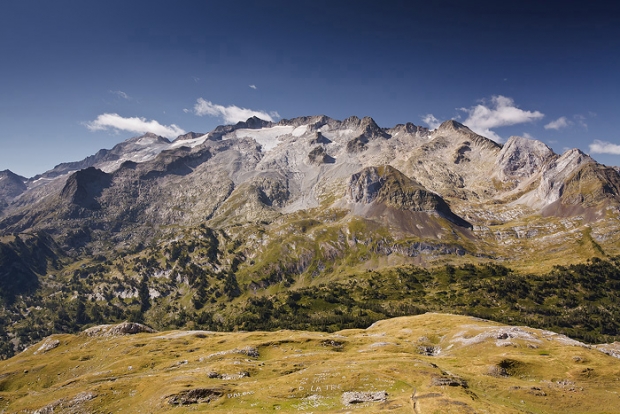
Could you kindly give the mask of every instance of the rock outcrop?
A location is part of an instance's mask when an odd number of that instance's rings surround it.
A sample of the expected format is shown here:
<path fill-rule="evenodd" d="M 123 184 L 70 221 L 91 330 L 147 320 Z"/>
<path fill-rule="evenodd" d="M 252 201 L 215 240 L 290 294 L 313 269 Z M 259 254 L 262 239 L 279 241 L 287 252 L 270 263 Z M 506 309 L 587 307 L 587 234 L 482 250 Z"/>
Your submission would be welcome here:
<path fill-rule="evenodd" d="M 122 322 L 124 323 L 109 325 L 100 325 L 89 328 L 83 331 L 83 335 L 94 337 L 109 337 L 125 335 L 131 335 L 141 333 L 153 333 L 158 332 L 153 329 L 143 324 L 132 322 Z"/>
<path fill-rule="evenodd" d="M 5 207 L 15 198 L 27 190 L 26 179 L 15 174 L 9 170 L 0 171 L 0 214 Z"/>
<path fill-rule="evenodd" d="M 447 219 L 460 226 L 470 227 L 469 223 L 454 214 L 446 202 L 438 195 L 429 191 L 420 184 L 391 166 L 387 165 L 379 167 L 368 167 L 350 177 L 346 192 L 347 198 L 351 203 L 372 204 L 382 204 L 388 207 L 403 211 L 431 213 L 435 213 Z"/>
<path fill-rule="evenodd" d="M 104 172 L 93 167 L 88 168 L 76 172 L 70 176 L 61 192 L 60 197 L 68 202 L 89 210 L 95 210 L 101 208 L 97 199 L 101 194 L 111 183 L 112 177 Z"/>
<path fill-rule="evenodd" d="M 497 177 L 503 181 L 512 181 L 518 183 L 532 176 L 540 173 L 544 166 L 556 159 L 557 157 L 551 149 L 542 142 L 520 137 L 512 136 L 504 145 L 495 162 L 497 167 L 496 172 Z"/>
<path fill-rule="evenodd" d="M 548 216 L 568 218 L 579 228 L 579 217 L 597 223 L 620 209 L 620 176 L 616 169 L 604 167 L 576 149 L 559 156 L 541 142 L 512 136 L 503 147 L 453 120 L 445 121 L 434 131 L 408 123 L 382 129 L 372 118 L 350 117 L 341 121 L 322 115 L 270 122 L 254 118 L 233 125 L 219 126 L 207 134 L 187 133 L 171 141 L 153 134 L 133 138 L 78 162 L 63 164 L 33 179 L 22 182 L 11 175 L 14 187 L 1 187 L 9 178 L 0 179 L 0 234 L 42 230 L 55 235 L 58 243 L 77 252 L 83 246 L 105 255 L 111 245 L 148 245 L 164 229 L 174 234 L 175 228 L 204 224 L 224 230 L 246 223 L 260 223 L 265 227 L 275 220 L 286 221 L 289 214 L 315 208 L 344 208 L 348 218 L 358 216 L 413 236 L 434 239 L 449 236 L 453 224 L 462 229 L 481 228 L 463 237 L 476 241 L 493 255 L 495 242 L 517 239 L 524 224 L 515 220 L 541 220 Z M 569 228 L 548 227 L 540 221 L 534 231 L 527 230 L 528 238 L 551 234 L 564 237 Z M 615 230 L 597 232 L 607 240 L 620 239 Z M 611 221 L 604 223 L 605 228 L 619 227 Z M 500 224 L 502 229 L 481 230 Z M 447 219 L 449 226 L 436 218 Z"/>

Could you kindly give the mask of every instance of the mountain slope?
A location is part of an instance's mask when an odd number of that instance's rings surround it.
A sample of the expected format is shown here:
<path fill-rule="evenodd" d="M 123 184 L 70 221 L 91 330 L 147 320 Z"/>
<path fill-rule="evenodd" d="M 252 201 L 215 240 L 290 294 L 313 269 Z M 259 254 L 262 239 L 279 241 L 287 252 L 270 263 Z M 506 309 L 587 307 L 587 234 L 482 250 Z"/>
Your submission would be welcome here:
<path fill-rule="evenodd" d="M 0 215 L 5 207 L 7 207 L 8 203 L 25 191 L 26 191 L 27 187 L 25 183 L 26 179 L 13 173 L 9 170 L 0 171 Z"/>
<path fill-rule="evenodd" d="M 420 184 L 409 178 L 393 167 L 388 165 L 380 167 L 367 167 L 360 172 L 351 176 L 346 192 L 347 200 L 353 204 L 352 209 L 354 215 L 369 218 L 387 218 L 384 224 L 388 223 L 394 227 L 400 227 L 402 231 L 420 236 L 438 236 L 432 232 L 425 234 L 417 231 L 420 227 L 429 226 L 436 216 L 446 219 L 460 227 L 472 228 L 470 224 L 453 213 L 446 202 L 439 196 L 429 191 Z"/>
<path fill-rule="evenodd" d="M 451 267 L 501 264 L 527 275 L 549 275 L 560 266 L 583 263 L 594 258 L 611 260 L 620 253 L 620 177 L 617 170 L 599 164 L 576 149 L 559 155 L 540 142 L 514 137 L 502 146 L 451 120 L 432 131 L 408 123 L 382 129 L 370 118 L 351 117 L 340 121 L 322 115 L 270 122 L 252 118 L 234 125 L 221 126 L 206 134 L 188 134 L 171 141 L 149 134 L 134 138 L 76 164 L 63 164 L 11 192 L 0 217 L 0 243 L 18 234 L 47 234 L 58 248 L 56 267 L 44 266 L 24 275 L 24 281 L 33 280 L 33 298 L 17 295 L 14 305 L 0 307 L 0 318 L 6 317 L 15 351 L 51 332 L 71 332 L 88 323 L 116 322 L 124 319 L 161 321 L 161 327 L 186 326 L 189 315 L 204 318 L 202 325 L 222 329 L 262 327 L 255 319 L 237 320 L 253 297 L 268 308 L 278 302 L 307 316 L 305 305 L 325 306 L 325 320 L 337 320 L 340 327 L 355 322 L 338 315 L 335 303 L 369 313 L 356 319 L 357 325 L 391 315 L 402 315 L 418 308 L 397 295 L 388 300 L 388 308 L 364 308 L 374 293 L 371 285 L 347 299 L 327 295 L 323 303 L 305 296 L 301 304 L 285 295 L 329 285 L 336 289 L 352 280 L 363 282 L 377 272 L 391 280 L 393 272 L 408 274 L 412 265 L 428 268 L 441 280 Z M 509 307 L 496 317 L 531 317 L 539 326 L 556 327 L 562 325 L 539 316 L 550 311 L 536 294 L 515 316 Z M 459 303 L 471 312 L 477 307 L 446 286 L 443 291 L 447 301 L 427 282 L 433 310 Z M 273 309 L 265 311 L 264 323 L 300 327 L 297 315 L 284 319 Z M 579 322 L 575 335 L 616 335 L 615 324 L 605 333 L 595 324 Z M 598 303 L 600 293 L 587 284 L 577 298 L 566 303 Z M 587 322 L 603 316 L 590 311 L 580 319 L 571 309 L 560 318 Z M 312 321 L 302 328 L 329 325 Z M 613 286 L 614 269 L 605 286 Z M 470 290 L 474 281 L 457 287 Z M 483 304 L 498 303 L 482 297 Z M 484 294 L 489 286 L 477 286 Z"/>
<path fill-rule="evenodd" d="M 617 407 L 618 384 L 615 380 L 620 361 L 608 354 L 618 355 L 616 345 L 590 346 L 551 332 L 523 327 L 511 327 L 469 317 L 437 314 L 427 314 L 380 321 L 367 328 L 330 333 L 294 331 L 235 333 L 216 333 L 204 331 L 179 331 L 127 334 L 143 331 L 139 325 L 127 324 L 115 327 L 95 327 L 77 335 L 53 335 L 7 362 L 0 369 L 0 406 L 10 412 L 90 412 L 94 411 L 171 412 L 202 410 L 221 412 L 253 413 L 265 410 L 331 412 L 339 411 L 418 413 L 434 412 L 451 413 L 475 412 L 504 413 L 538 412 L 545 413 L 579 412 L 588 413 L 614 412 Z"/>
<path fill-rule="evenodd" d="M 580 251 L 577 232 L 590 234 L 605 253 L 619 254 L 618 197 L 618 171 L 599 165 L 577 149 L 558 156 L 540 142 L 513 136 L 503 147 L 475 133 L 456 121 L 445 121 L 435 132 L 409 124 L 382 129 L 370 118 L 353 117 L 340 121 L 317 115 L 272 123 L 253 118 L 235 125 L 222 126 L 205 135 L 190 133 L 171 142 L 151 134 L 134 138 L 76 164 L 64 164 L 28 182 L 28 188 L 8 203 L 0 221 L 0 230 L 5 233 L 44 229 L 68 249 L 86 248 L 97 254 L 106 254 L 110 242 L 125 247 L 150 243 L 161 237 L 175 237 L 176 227 L 195 226 L 207 221 L 209 226 L 231 232 L 231 226 L 258 225 L 269 234 L 269 224 L 297 212 L 328 209 L 349 211 L 349 217 L 369 218 L 397 238 L 418 237 L 436 240 L 454 232 L 463 248 L 481 256 L 520 261 L 531 257 L 526 253 L 537 240 L 556 240 L 558 258 Z M 351 178 L 363 171 L 378 171 L 383 168 L 390 172 L 385 192 L 400 186 L 391 200 L 377 199 L 371 203 L 351 202 Z M 105 184 L 92 177 L 91 181 L 81 172 L 68 173 L 74 168 L 88 165 L 105 173 Z M 69 186 L 81 175 L 79 187 L 94 189 L 87 197 L 66 197 Z M 80 241 L 67 236 L 85 228 L 92 234 Z M 536 236 L 528 229 L 528 241 L 520 237 L 523 228 L 534 227 Z M 417 196 L 416 206 L 403 208 L 402 202 L 410 202 Z M 243 233 L 241 244 L 258 234 Z M 521 245 L 517 250 L 504 246 Z"/>

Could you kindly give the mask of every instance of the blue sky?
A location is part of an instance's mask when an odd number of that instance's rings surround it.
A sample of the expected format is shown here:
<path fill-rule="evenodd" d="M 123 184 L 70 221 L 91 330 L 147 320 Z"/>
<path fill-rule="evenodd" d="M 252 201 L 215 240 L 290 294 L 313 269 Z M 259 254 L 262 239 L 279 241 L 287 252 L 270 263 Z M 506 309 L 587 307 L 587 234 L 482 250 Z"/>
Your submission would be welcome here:
<path fill-rule="evenodd" d="M 616 122 L 620 114 L 620 6 L 604 1 L 575 2 L 509 1 L 304 1 L 127 1 L 7 0 L 0 3 L 0 168 L 30 177 L 62 162 L 78 160 L 147 130 L 172 137 L 183 131 L 204 132 L 254 113 L 276 120 L 320 113 L 340 120 L 352 115 L 373 117 L 382 128 L 406 122 L 428 126 L 453 118 L 500 142 L 515 134 L 540 139 L 559 153 L 576 146 L 606 165 L 620 165 L 620 136 Z"/>

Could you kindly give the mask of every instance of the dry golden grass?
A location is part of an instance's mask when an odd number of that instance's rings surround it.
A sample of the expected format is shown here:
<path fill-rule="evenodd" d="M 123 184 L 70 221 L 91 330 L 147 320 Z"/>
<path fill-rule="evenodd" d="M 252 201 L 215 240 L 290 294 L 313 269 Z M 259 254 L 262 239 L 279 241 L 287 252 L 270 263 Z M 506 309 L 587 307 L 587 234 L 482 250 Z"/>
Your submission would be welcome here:
<path fill-rule="evenodd" d="M 497 413 L 614 413 L 620 406 L 620 360 L 556 334 L 528 328 L 515 328 L 469 317 L 439 314 L 427 314 L 381 321 L 364 330 L 347 330 L 332 334 L 297 331 L 220 333 L 197 331 L 179 331 L 107 337 L 91 337 L 84 335 L 54 335 L 0 365 L 0 412 L 39 412 L 98 413 L 127 412 L 136 413 L 212 411 L 242 413 L 265 411 L 298 412 Z M 346 404 L 344 398 L 361 391 L 361 400 L 374 398 L 379 400 Z"/>

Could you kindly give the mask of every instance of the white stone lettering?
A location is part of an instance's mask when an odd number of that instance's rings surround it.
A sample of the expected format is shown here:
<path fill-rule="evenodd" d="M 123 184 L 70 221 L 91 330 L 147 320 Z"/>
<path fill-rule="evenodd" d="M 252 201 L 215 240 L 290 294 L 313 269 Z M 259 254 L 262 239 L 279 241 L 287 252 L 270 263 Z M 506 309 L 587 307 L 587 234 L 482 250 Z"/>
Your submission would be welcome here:
<path fill-rule="evenodd" d="M 233 393 L 228 393 L 227 396 L 228 399 L 235 398 L 243 397 L 244 396 L 251 395 L 255 393 L 254 391 L 243 391 L 245 392 Z"/>

